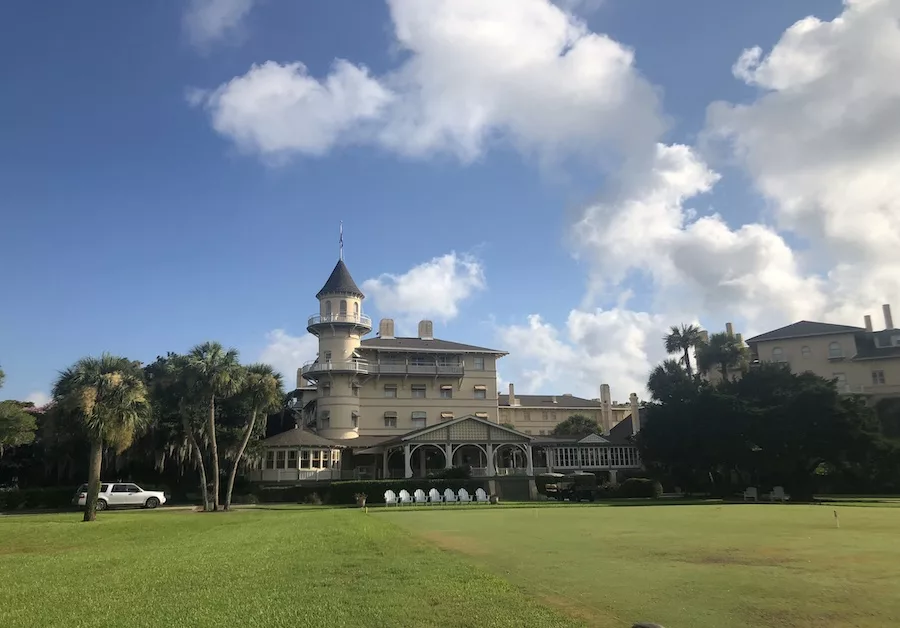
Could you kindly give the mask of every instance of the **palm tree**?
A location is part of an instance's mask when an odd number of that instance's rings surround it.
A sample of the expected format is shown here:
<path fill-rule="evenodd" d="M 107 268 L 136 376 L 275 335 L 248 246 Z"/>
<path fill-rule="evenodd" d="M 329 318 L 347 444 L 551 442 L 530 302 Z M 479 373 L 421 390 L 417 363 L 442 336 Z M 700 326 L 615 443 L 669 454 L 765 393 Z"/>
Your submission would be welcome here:
<path fill-rule="evenodd" d="M 220 477 L 215 415 L 216 405 L 216 398 L 225 398 L 235 395 L 242 389 L 244 370 L 238 362 L 238 352 L 234 349 L 225 350 L 219 342 L 206 342 L 193 348 L 186 357 L 189 380 L 208 402 L 207 437 L 209 442 L 213 488 L 213 510 L 218 510 Z"/>
<path fill-rule="evenodd" d="M 84 521 L 94 521 L 96 517 L 96 507 L 99 490 L 103 451 L 105 446 L 113 446 L 117 453 L 121 453 L 131 445 L 136 435 L 149 422 L 150 410 L 147 391 L 140 368 L 133 362 L 121 357 L 104 354 L 99 358 L 83 358 L 60 374 L 53 388 L 53 399 L 62 407 L 77 416 L 86 432 L 90 445 L 88 494 L 85 507 Z"/>
<path fill-rule="evenodd" d="M 252 434 L 259 414 L 267 416 L 269 412 L 274 412 L 282 407 L 285 395 L 283 389 L 283 382 L 281 374 L 274 371 L 272 367 L 266 364 L 254 364 L 247 367 L 244 382 L 244 392 L 248 399 L 251 410 L 250 420 L 246 426 L 234 463 L 229 474 L 224 505 L 225 511 L 230 509 L 233 487 L 237 471 L 242 457 Z"/>
<path fill-rule="evenodd" d="M 2 388 L 4 382 L 5 376 L 4 370 L 0 369 L 0 388 Z"/>
<path fill-rule="evenodd" d="M 665 348 L 668 354 L 675 354 L 682 353 L 683 357 L 681 358 L 688 376 L 693 378 L 693 371 L 690 356 L 690 350 L 698 346 L 702 341 L 701 331 L 696 325 L 688 325 L 682 324 L 680 328 L 677 326 L 672 326 L 669 333 L 664 338 Z"/>
<path fill-rule="evenodd" d="M 707 372 L 717 367 L 724 380 L 728 380 L 729 369 L 743 370 L 747 362 L 748 356 L 748 350 L 736 337 L 725 332 L 711 334 L 708 343 L 701 343 L 697 349 L 698 366 L 702 372 Z"/>

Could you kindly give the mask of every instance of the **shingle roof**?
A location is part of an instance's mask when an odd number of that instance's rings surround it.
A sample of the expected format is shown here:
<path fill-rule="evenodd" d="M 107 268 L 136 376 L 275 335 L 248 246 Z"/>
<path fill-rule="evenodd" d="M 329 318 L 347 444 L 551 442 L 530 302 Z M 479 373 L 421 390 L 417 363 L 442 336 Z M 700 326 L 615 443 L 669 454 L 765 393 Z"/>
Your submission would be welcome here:
<path fill-rule="evenodd" d="M 317 293 L 316 298 L 331 294 L 340 294 L 356 296 L 360 298 L 364 298 L 363 294 L 351 276 L 343 260 L 339 260 L 331 274 L 322 289 Z"/>
<path fill-rule="evenodd" d="M 865 328 L 804 320 L 754 337 L 746 340 L 747 343 L 751 343 L 821 335 L 842 334 L 862 332 L 866 332 Z"/>
<path fill-rule="evenodd" d="M 876 337 L 883 344 L 889 344 L 891 337 L 899 334 L 897 329 L 878 331 L 873 333 L 857 334 L 856 339 L 856 344 L 857 352 L 853 359 L 868 359 L 891 358 L 900 357 L 900 346 L 876 346 Z"/>
<path fill-rule="evenodd" d="M 516 395 L 515 398 L 519 403 L 518 407 L 575 408 L 600 408 L 602 403 L 598 400 L 593 400 L 565 395 L 555 395 L 556 403 L 553 403 L 554 396 L 550 395 Z M 509 394 L 500 394 L 498 397 L 498 406 L 509 406 Z"/>
<path fill-rule="evenodd" d="M 379 349 L 403 351 L 424 351 L 455 352 L 488 353 L 506 356 L 507 352 L 493 349 L 437 339 L 425 340 L 415 337 L 377 338 L 366 339 L 361 341 L 361 348 L 368 349 Z"/>
<path fill-rule="evenodd" d="M 311 446 L 330 447 L 334 447 L 338 444 L 307 430 L 299 428 L 293 428 L 264 440 L 262 444 L 269 447 Z"/>

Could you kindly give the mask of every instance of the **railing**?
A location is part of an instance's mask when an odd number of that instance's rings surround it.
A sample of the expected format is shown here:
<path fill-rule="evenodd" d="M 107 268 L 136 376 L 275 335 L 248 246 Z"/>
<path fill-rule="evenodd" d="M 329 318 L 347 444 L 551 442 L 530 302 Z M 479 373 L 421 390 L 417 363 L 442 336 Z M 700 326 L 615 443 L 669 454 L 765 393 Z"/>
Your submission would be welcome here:
<path fill-rule="evenodd" d="M 342 472 L 338 469 L 254 469 L 249 472 L 249 478 L 251 481 L 272 482 L 319 481 L 328 480 L 337 480 L 342 479 Z"/>
<path fill-rule="evenodd" d="M 313 315 L 308 318 L 308 327 L 319 324 L 342 323 L 347 323 L 354 324 L 366 327 L 372 329 L 372 321 L 370 317 L 362 314 L 357 315 L 349 314 L 332 314 L 330 315 Z"/>
<path fill-rule="evenodd" d="M 427 365 L 388 363 L 369 363 L 369 373 L 373 373 L 399 375 L 409 374 L 410 375 L 447 375 L 460 376 L 464 374 L 464 367 L 461 365 Z"/>
<path fill-rule="evenodd" d="M 347 371 L 365 374 L 371 372 L 370 366 L 368 362 L 364 360 L 348 360 L 344 361 L 323 361 L 325 362 L 314 361 L 308 362 L 302 366 L 301 371 L 303 375 L 314 373 L 341 371 Z"/>
<path fill-rule="evenodd" d="M 847 394 L 887 395 L 900 394 L 900 385 L 896 384 L 879 384 L 877 385 L 860 385 L 839 387 L 839 392 Z"/>

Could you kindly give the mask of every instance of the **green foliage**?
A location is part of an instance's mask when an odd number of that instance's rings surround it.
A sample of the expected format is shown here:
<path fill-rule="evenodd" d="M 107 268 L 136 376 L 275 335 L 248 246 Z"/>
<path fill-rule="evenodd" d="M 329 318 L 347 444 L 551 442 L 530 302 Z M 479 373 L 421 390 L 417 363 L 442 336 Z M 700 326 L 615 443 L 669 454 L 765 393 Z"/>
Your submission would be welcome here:
<path fill-rule="evenodd" d="M 0 456 L 2 456 L 6 447 L 14 447 L 33 442 L 37 425 L 35 417 L 24 409 L 28 405 L 15 401 L 2 401 L 0 405 Z"/>
<path fill-rule="evenodd" d="M 677 360 L 667 360 L 654 368 L 649 377 L 647 386 L 654 400 L 662 402 L 669 402 L 683 400 L 688 398 L 695 393 L 700 384 L 695 378 L 691 377 L 682 365 Z"/>
<path fill-rule="evenodd" d="M 629 478 L 620 484 L 616 492 L 618 497 L 635 498 L 642 497 L 659 499 L 663 493 L 663 488 L 660 482 L 646 478 L 638 478 Z"/>
<path fill-rule="evenodd" d="M 724 332 L 711 334 L 708 343 L 700 342 L 696 347 L 696 355 L 700 371 L 707 373 L 715 368 L 721 373 L 723 379 L 729 379 L 729 374 L 738 371 L 746 371 L 749 363 L 749 349 L 734 336 Z"/>
<path fill-rule="evenodd" d="M 702 343 L 701 329 L 694 325 L 688 325 L 682 324 L 680 328 L 677 326 L 672 326 L 669 333 L 663 338 L 666 351 L 669 354 L 682 354 L 681 361 L 688 378 L 693 378 L 693 370 L 690 359 L 690 351 Z"/>
<path fill-rule="evenodd" d="M 448 469 L 443 469 L 430 473 L 428 477 L 435 479 L 471 479 L 471 467 L 468 465 L 461 465 L 459 466 L 455 466 Z"/>
<path fill-rule="evenodd" d="M 581 437 L 593 434 L 600 434 L 601 431 L 597 421 L 580 414 L 574 414 L 569 417 L 557 425 L 552 432 L 552 436 L 576 436 Z"/>
<path fill-rule="evenodd" d="M 501 426 L 509 429 L 516 430 L 518 431 L 515 425 L 511 423 L 507 422 L 503 422 L 505 423 L 501 423 Z"/>
<path fill-rule="evenodd" d="M 13 511 L 19 509 L 68 509 L 73 508 L 72 501 L 78 487 L 67 487 L 34 488 L 8 491 L 0 491 L 0 511 Z"/>
<path fill-rule="evenodd" d="M 5 380 L 5 374 L 3 370 L 1 368 L 0 370 L 0 387 L 1 389 L 3 385 Z"/>

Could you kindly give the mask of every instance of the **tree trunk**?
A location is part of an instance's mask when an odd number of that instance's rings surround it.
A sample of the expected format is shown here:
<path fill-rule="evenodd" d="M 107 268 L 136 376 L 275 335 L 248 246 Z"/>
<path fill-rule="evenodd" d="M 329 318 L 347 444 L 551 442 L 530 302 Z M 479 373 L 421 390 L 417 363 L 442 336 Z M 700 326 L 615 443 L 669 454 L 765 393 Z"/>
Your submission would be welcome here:
<path fill-rule="evenodd" d="M 95 440 L 91 442 L 88 475 L 88 487 L 83 522 L 96 521 L 96 507 L 100 486 L 100 481 L 103 449 L 101 440 Z"/>
<path fill-rule="evenodd" d="M 209 511 L 209 502 L 206 472 L 201 450 L 194 435 L 189 422 L 185 416 L 183 419 L 183 427 L 188 438 L 192 454 L 195 456 L 200 473 L 201 495 L 203 503 L 203 511 Z"/>
<path fill-rule="evenodd" d="M 224 508 L 226 511 L 230 509 L 234 482 L 235 480 L 238 467 L 251 435 L 254 428 L 257 416 L 257 412 L 254 408 L 250 421 L 243 437 L 232 468 L 230 472 L 227 484 Z"/>
<path fill-rule="evenodd" d="M 690 378 L 693 378 L 693 372 L 689 354 L 689 347 L 685 347 L 684 352 L 684 358 L 685 368 L 687 373 Z"/>
<path fill-rule="evenodd" d="M 208 428 L 210 443 L 211 463 L 212 467 L 213 503 L 213 510 L 217 512 L 219 504 L 219 462 L 216 435 L 215 426 L 215 396 L 211 395 L 210 401 L 208 423 Z"/>

